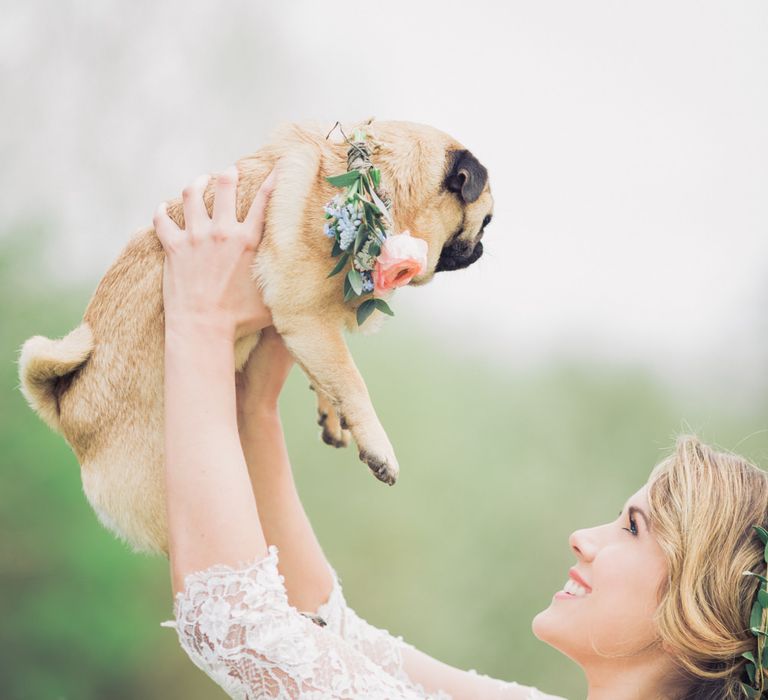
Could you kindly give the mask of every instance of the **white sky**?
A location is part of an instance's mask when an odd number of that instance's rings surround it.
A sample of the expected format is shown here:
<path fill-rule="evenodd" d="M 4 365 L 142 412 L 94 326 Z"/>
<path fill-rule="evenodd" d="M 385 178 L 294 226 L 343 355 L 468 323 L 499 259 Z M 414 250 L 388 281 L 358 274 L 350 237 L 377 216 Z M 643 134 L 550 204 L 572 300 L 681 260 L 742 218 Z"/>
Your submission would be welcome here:
<path fill-rule="evenodd" d="M 768 4 L 764 1 L 615 2 L 447 0 L 374 3 L 282 2 L 54 2 L 4 3 L 0 25 L 0 211 L 4 229 L 40 221 L 57 232 L 58 245 L 45 253 L 55 273 L 96 282 L 136 228 L 148 222 L 157 203 L 174 195 L 199 172 L 218 170 L 262 144 L 275 126 L 285 120 L 351 120 L 372 116 L 426 122 L 458 137 L 488 167 L 497 206 L 483 259 L 467 271 L 439 276 L 432 285 L 400 294 L 393 302 L 398 313 L 438 335 L 447 346 L 521 362 L 574 354 L 607 363 L 638 363 L 695 382 L 705 379 L 733 394 L 767 386 L 768 224 Z"/>

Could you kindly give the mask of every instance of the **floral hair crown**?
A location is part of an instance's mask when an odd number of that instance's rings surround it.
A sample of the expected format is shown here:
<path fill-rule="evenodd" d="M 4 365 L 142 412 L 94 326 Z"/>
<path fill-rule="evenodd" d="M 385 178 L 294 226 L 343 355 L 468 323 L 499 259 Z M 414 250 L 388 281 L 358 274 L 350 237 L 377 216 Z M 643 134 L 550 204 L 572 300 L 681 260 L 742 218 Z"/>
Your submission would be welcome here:
<path fill-rule="evenodd" d="M 752 634 L 757 638 L 756 652 L 748 651 L 741 655 L 746 659 L 745 670 L 750 683 L 743 682 L 739 685 L 750 700 L 765 700 L 768 696 L 768 577 L 746 570 L 743 575 L 757 578 L 759 582 L 756 598 L 752 607 L 749 626 Z M 756 525 L 753 527 L 764 546 L 763 562 L 768 566 L 768 530 Z"/>
<path fill-rule="evenodd" d="M 324 234 L 334 241 L 331 256 L 339 259 L 327 277 L 335 276 L 348 267 L 343 286 L 344 302 L 353 301 L 369 295 L 357 308 L 356 317 L 359 326 L 376 310 L 394 316 L 387 302 L 378 295 L 409 283 L 413 277 L 426 269 L 427 245 L 425 241 L 411 237 L 408 231 L 394 235 L 389 232 L 393 225 L 391 213 L 391 200 L 381 186 L 381 172 L 371 163 L 371 151 L 364 128 L 357 128 L 351 141 L 342 133 L 349 146 L 346 173 L 326 178 L 329 183 L 345 190 L 333 197 L 324 207 L 326 222 L 324 226 Z"/>

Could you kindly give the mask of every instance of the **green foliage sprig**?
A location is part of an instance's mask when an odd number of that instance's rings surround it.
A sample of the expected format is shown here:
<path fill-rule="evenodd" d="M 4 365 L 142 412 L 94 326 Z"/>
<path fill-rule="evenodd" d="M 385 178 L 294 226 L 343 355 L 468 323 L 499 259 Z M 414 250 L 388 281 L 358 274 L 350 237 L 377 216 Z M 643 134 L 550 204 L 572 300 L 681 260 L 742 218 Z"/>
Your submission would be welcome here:
<path fill-rule="evenodd" d="M 756 652 L 748 651 L 741 655 L 747 660 L 744 668 L 750 683 L 740 682 L 741 688 L 749 700 L 765 700 L 768 696 L 768 546 L 768 531 L 758 525 L 753 526 L 764 547 L 763 559 L 766 566 L 766 576 L 746 570 L 743 575 L 757 578 L 759 582 L 756 598 L 752 606 L 749 625 L 751 633 L 756 637 Z"/>
<path fill-rule="evenodd" d="M 352 142 L 344 137 L 350 145 L 347 156 L 348 171 L 325 179 L 336 187 L 344 188 L 344 192 L 336 195 L 324 208 L 326 217 L 325 234 L 334 240 L 331 256 L 338 259 L 328 276 L 333 277 L 348 268 L 343 287 L 344 301 L 350 301 L 373 293 L 375 287 L 373 278 L 376 262 L 393 222 L 390 213 L 391 201 L 381 189 L 381 173 L 371 162 L 371 153 L 364 130 L 356 129 Z M 393 312 L 385 300 L 371 297 L 365 300 L 357 309 L 357 321 L 360 326 L 376 309 L 391 316 Z"/>

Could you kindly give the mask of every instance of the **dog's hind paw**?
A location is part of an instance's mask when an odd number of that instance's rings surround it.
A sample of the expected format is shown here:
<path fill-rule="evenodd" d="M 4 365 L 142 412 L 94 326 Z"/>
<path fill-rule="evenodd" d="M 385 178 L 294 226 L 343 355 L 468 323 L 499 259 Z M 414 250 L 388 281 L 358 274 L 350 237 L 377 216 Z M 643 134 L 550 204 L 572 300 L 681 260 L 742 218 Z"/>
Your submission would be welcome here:
<path fill-rule="evenodd" d="M 397 480 L 399 473 L 399 466 L 394 462 L 384 458 L 380 458 L 362 450 L 359 454 L 360 459 L 367 464 L 376 478 L 389 485 L 393 485 Z"/>
<path fill-rule="evenodd" d="M 351 437 L 349 431 L 343 430 L 337 435 L 328 430 L 328 428 L 324 426 L 321 434 L 321 438 L 325 444 L 338 448 L 348 447 Z"/>
<path fill-rule="evenodd" d="M 325 444 L 338 448 L 347 447 L 351 440 L 351 433 L 343 427 L 334 410 L 331 407 L 330 414 L 324 411 L 319 411 L 317 423 L 322 427 L 321 438 Z"/>

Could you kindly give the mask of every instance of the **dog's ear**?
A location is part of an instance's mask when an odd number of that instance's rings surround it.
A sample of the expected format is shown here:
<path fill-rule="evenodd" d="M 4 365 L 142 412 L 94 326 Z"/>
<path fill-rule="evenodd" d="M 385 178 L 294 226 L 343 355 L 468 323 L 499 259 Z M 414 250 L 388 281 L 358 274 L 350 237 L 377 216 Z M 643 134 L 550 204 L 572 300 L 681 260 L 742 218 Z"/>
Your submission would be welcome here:
<path fill-rule="evenodd" d="M 487 170 L 469 150 L 452 150 L 448 152 L 446 174 L 444 181 L 444 187 L 449 191 L 459 194 L 465 203 L 471 203 L 478 199 L 487 182 L 488 176 Z"/>

